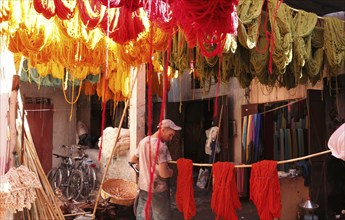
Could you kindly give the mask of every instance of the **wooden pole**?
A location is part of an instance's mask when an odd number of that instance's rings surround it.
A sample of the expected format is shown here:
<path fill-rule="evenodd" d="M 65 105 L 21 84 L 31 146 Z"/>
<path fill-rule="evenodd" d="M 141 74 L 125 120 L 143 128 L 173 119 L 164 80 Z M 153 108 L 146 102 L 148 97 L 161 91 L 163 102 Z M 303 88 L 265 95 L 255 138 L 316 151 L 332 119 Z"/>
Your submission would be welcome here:
<path fill-rule="evenodd" d="M 18 93 L 18 114 L 22 117 L 19 117 L 23 119 L 22 124 L 23 124 L 22 131 L 24 138 L 22 144 L 24 146 L 23 159 L 23 163 L 31 170 L 38 174 L 41 183 L 43 188 L 36 188 L 37 198 L 33 207 L 35 211 L 33 211 L 34 215 L 44 215 L 39 219 L 57 219 L 61 220 L 64 219 L 63 214 L 59 206 L 54 193 L 46 176 L 40 162 L 34 145 L 29 126 L 24 113 L 25 113 L 23 103 L 21 98 L 20 91 Z M 49 216 L 43 216 L 47 214 Z"/>
<path fill-rule="evenodd" d="M 216 143 L 214 151 L 212 157 L 213 157 L 212 160 L 212 164 L 214 164 L 216 154 L 216 150 L 219 139 L 219 135 L 222 118 L 223 110 L 224 103 L 223 105 L 223 98 L 222 100 L 222 104 L 221 108 L 220 113 L 218 124 L 218 132 L 216 138 Z M 207 188 L 208 190 L 211 182 L 213 170 L 211 169 L 210 175 L 208 179 L 208 183 Z"/>
<path fill-rule="evenodd" d="M 9 153 L 11 154 L 10 161 L 10 167 L 15 167 L 15 165 L 14 154 L 18 152 L 16 151 L 17 139 L 17 131 L 16 127 L 17 109 L 17 100 L 19 85 L 19 76 L 17 75 L 13 75 L 12 82 L 12 89 L 10 97 L 9 114 L 9 122 L 10 138 L 10 142 Z"/>
<path fill-rule="evenodd" d="M 98 205 L 100 197 L 103 184 L 107 173 L 113 156 L 116 149 L 115 148 L 116 145 L 118 141 L 125 115 L 129 105 L 129 101 L 132 94 L 133 88 L 136 82 L 137 77 L 138 73 L 138 69 L 133 82 L 133 83 L 131 86 L 130 92 L 129 94 L 129 98 L 126 100 L 125 105 L 121 119 L 120 118 L 119 128 L 117 132 L 117 133 L 110 157 L 108 159 L 105 169 L 102 179 L 97 195 L 94 208 L 93 210 L 92 217 L 93 220 L 95 219 L 95 215 Z"/>
<path fill-rule="evenodd" d="M 64 217 L 68 217 L 80 215 L 90 214 L 89 210 L 88 212 L 82 212 L 69 214 L 65 214 Z"/>
<path fill-rule="evenodd" d="M 301 157 L 290 159 L 288 160 L 278 161 L 277 164 L 283 164 L 290 163 L 302 160 L 308 159 L 314 157 L 320 156 L 326 154 L 331 153 L 331 150 L 327 150 L 325 151 L 324 151 L 316 153 Z M 193 166 L 208 167 L 212 167 L 213 164 L 194 163 L 193 163 Z M 243 164 L 239 165 L 235 165 L 235 168 L 248 168 L 252 167 L 252 164 Z M 169 163 L 173 164 L 177 164 L 177 161 L 170 161 Z"/>

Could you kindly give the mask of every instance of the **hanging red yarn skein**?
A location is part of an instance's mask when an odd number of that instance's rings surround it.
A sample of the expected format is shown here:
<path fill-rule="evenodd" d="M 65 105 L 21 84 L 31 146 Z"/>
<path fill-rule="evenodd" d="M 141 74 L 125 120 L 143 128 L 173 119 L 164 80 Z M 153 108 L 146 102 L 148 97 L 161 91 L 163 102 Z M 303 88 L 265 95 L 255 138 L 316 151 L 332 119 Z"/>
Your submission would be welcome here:
<path fill-rule="evenodd" d="M 97 0 L 100 2 L 105 6 L 108 7 L 108 3 L 110 8 L 121 7 L 125 4 L 126 0 Z"/>
<path fill-rule="evenodd" d="M 62 20 L 68 20 L 74 17 L 75 10 L 77 2 L 77 0 L 54 0 L 56 12 L 56 15 Z"/>
<path fill-rule="evenodd" d="M 250 178 L 250 198 L 254 203 L 257 209 L 260 219 L 270 219 L 279 218 L 281 213 L 281 206 L 280 185 L 278 177 L 277 168 L 276 170 L 277 162 L 275 161 L 264 160 L 254 164 L 253 163 Z"/>
<path fill-rule="evenodd" d="M 99 25 L 99 26 L 103 31 L 105 33 L 110 32 L 108 33 L 114 32 L 117 25 L 118 24 L 119 10 L 118 8 L 108 8 L 106 11 L 104 16 L 102 20 Z"/>
<path fill-rule="evenodd" d="M 200 48 L 204 56 L 209 57 L 222 53 L 226 36 L 226 34 L 236 34 L 238 25 L 238 19 L 236 9 L 239 0 L 231 0 L 227 1 L 219 0 L 215 0 L 211 1 L 207 0 L 175 0 L 171 3 L 172 15 L 176 20 L 178 25 L 180 26 L 184 33 L 189 47 L 193 49 L 197 44 Z M 216 45 L 216 49 L 209 51 L 206 49 L 205 45 Z"/>
<path fill-rule="evenodd" d="M 128 8 L 128 9 L 132 11 L 130 12 L 134 12 L 136 11 L 143 6 L 143 4 L 142 0 L 128 0 L 130 1 L 125 1 L 124 7 Z"/>
<path fill-rule="evenodd" d="M 178 172 L 177 180 L 176 201 L 177 207 L 180 212 L 183 212 L 184 219 L 187 220 L 191 219 L 196 214 L 196 210 L 194 197 L 193 180 L 192 171 L 193 173 L 193 167 L 192 160 L 182 158 L 177 160 L 177 164 Z"/>
<path fill-rule="evenodd" d="M 124 44 L 129 41 L 137 38 L 140 33 L 144 31 L 145 28 L 141 19 L 137 14 L 139 14 L 140 13 L 132 12 L 129 8 L 124 6 L 120 8 L 119 16 L 117 25 L 114 31 L 109 34 L 109 37 L 115 41 L 115 42 L 120 44 Z"/>
<path fill-rule="evenodd" d="M 33 0 L 33 4 L 35 9 L 38 13 L 42 13 L 42 14 L 46 19 L 50 19 L 52 17 L 56 15 L 55 5 L 53 1 L 49 0 Z"/>
<path fill-rule="evenodd" d="M 105 14 L 106 8 L 102 3 L 96 0 L 84 0 L 78 2 L 79 16 L 85 26 L 89 29 L 93 29 L 97 27 L 98 25 L 102 20 Z"/>
<path fill-rule="evenodd" d="M 241 204 L 239 200 L 236 182 L 235 179 L 235 173 L 234 164 L 227 162 L 217 162 L 212 166 L 214 178 L 213 190 L 212 195 L 211 203 L 211 207 L 214 213 L 216 213 L 216 219 L 222 218 L 225 220 L 238 219 L 235 209 L 241 208 Z"/>
<path fill-rule="evenodd" d="M 163 30 L 163 31 L 168 32 L 177 25 L 175 19 L 172 19 L 171 12 L 170 14 L 171 10 L 170 4 L 166 1 L 162 0 L 143 0 L 143 8 L 145 12 L 146 12 L 148 16 L 150 21 L 156 24 L 156 26 Z"/>

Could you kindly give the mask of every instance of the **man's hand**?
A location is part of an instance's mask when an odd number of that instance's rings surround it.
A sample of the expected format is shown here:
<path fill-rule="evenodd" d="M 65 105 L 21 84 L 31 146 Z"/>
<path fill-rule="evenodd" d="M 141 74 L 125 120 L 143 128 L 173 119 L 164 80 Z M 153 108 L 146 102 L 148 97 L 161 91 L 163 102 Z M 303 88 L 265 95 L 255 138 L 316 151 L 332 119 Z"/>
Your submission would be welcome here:
<path fill-rule="evenodd" d="M 159 165 L 159 176 L 163 178 L 169 178 L 173 176 L 173 170 L 169 167 L 167 162 L 165 162 L 160 164 Z"/>
<path fill-rule="evenodd" d="M 134 164 L 138 164 L 139 162 L 139 158 L 134 155 L 133 155 L 130 161 L 130 163 Z"/>
<path fill-rule="evenodd" d="M 129 162 L 128 162 L 131 167 L 131 169 L 132 167 L 134 171 L 138 174 L 139 174 L 139 171 L 138 164 L 133 163 Z"/>

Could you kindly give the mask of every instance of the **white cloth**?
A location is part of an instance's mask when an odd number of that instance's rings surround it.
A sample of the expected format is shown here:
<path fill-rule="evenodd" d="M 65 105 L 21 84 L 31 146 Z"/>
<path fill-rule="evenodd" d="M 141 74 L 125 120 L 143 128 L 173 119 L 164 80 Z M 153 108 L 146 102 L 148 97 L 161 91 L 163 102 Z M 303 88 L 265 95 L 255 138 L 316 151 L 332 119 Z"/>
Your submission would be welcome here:
<path fill-rule="evenodd" d="M 107 160 L 110 156 L 112 152 L 115 142 L 117 133 L 119 128 L 115 127 L 108 127 L 103 130 L 103 133 L 102 153 L 101 157 Z M 116 149 L 124 145 L 128 145 L 128 149 L 129 149 L 130 141 L 129 136 L 130 134 L 129 129 L 121 128 L 121 129 L 118 140 L 115 147 Z M 100 147 L 100 145 L 102 137 L 99 138 L 98 146 Z M 116 154 L 112 156 L 117 156 Z"/>
<path fill-rule="evenodd" d="M 345 161 L 345 123 L 344 123 L 332 134 L 328 142 L 328 147 L 331 151 L 333 156 L 337 158 L 341 159 Z"/>
<path fill-rule="evenodd" d="M 88 134 L 88 129 L 87 127 L 83 122 L 79 121 L 77 123 L 77 132 L 78 136 L 80 136 L 84 134 Z"/>
<path fill-rule="evenodd" d="M 205 145 L 205 153 L 209 155 L 212 155 L 212 151 L 211 146 L 212 141 L 216 140 L 218 133 L 219 130 L 217 126 L 214 126 L 205 131 L 207 139 Z M 219 147 L 220 146 L 216 145 L 216 153 L 219 153 L 220 151 Z"/>

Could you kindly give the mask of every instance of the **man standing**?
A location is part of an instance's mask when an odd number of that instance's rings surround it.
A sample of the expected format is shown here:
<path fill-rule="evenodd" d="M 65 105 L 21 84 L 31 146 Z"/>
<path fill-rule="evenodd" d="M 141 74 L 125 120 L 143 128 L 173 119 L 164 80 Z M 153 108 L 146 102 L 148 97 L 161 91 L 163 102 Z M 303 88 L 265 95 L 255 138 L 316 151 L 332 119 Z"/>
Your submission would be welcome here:
<path fill-rule="evenodd" d="M 170 192 L 168 182 L 168 178 L 173 177 L 173 170 L 169 168 L 168 163 L 171 159 L 171 155 L 165 142 L 171 141 L 176 132 L 182 128 L 178 126 L 170 119 L 164 119 L 158 126 L 159 129 L 152 135 L 146 137 L 140 141 L 135 153 L 131 159 L 131 163 L 139 163 L 139 174 L 138 185 L 140 190 L 138 200 L 136 215 L 138 220 L 145 219 L 145 210 L 149 189 L 151 168 L 154 167 L 152 190 L 152 200 L 150 214 L 151 212 L 151 219 L 158 220 L 170 220 Z M 156 152 L 159 145 L 159 149 L 157 157 L 157 163 L 153 166 L 154 163 Z M 158 142 L 160 136 L 160 143 Z"/>

